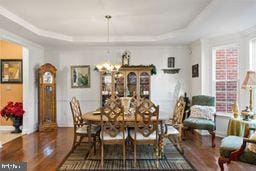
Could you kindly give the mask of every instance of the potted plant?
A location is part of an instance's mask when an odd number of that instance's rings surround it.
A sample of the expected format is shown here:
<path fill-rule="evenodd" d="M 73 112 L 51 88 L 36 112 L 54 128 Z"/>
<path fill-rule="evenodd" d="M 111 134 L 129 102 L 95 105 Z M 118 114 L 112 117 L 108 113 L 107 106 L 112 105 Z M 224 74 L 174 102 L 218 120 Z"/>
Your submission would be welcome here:
<path fill-rule="evenodd" d="M 15 130 L 10 133 L 21 133 L 21 131 L 20 127 L 22 124 L 23 114 L 24 116 L 25 111 L 23 109 L 23 104 L 20 102 L 15 102 L 17 103 L 12 102 L 8 102 L 8 103 L 1 111 L 1 113 L 0 111 L 2 117 L 6 118 L 6 120 L 11 119 L 13 121 L 13 125 L 15 129 Z"/>

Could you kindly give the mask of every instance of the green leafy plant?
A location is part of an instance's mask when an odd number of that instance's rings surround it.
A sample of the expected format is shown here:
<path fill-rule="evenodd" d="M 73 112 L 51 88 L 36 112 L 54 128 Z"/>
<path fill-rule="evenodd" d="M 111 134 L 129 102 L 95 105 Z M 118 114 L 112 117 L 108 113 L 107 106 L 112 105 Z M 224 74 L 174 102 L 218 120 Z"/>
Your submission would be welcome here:
<path fill-rule="evenodd" d="M 78 80 L 78 85 L 81 86 L 85 86 L 89 85 L 89 79 L 87 74 L 83 75 L 84 74 L 79 73 Z"/>
<path fill-rule="evenodd" d="M 151 75 L 156 75 L 157 74 L 157 70 L 155 65 L 153 64 L 149 65 L 136 65 L 122 66 L 121 69 L 122 67 L 129 68 L 144 67 L 146 68 L 151 67 L 152 68 L 151 71 Z M 97 67 L 95 67 L 94 70 L 97 71 L 98 71 Z"/>

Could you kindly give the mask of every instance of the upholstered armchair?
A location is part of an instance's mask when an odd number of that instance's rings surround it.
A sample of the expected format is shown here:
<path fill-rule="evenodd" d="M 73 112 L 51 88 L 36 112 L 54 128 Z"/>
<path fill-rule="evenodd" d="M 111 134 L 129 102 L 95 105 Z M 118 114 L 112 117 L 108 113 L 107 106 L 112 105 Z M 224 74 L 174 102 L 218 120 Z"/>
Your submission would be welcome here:
<path fill-rule="evenodd" d="M 191 130 L 195 129 L 202 130 L 206 130 L 211 134 L 212 138 L 212 147 L 215 147 L 215 139 L 216 121 L 216 115 L 214 112 L 213 120 L 206 119 L 202 118 L 198 118 L 190 117 L 186 118 L 183 123 L 183 126 L 184 134 L 186 130 Z M 215 97 L 207 96 L 203 95 L 199 95 L 197 96 L 193 96 L 192 99 L 192 104 L 191 106 L 195 105 L 206 106 L 214 106 L 215 108 Z"/>
<path fill-rule="evenodd" d="M 220 156 L 218 162 L 220 167 L 222 171 L 224 170 L 224 166 L 222 166 L 226 163 L 230 163 L 231 161 L 235 161 L 237 160 L 251 164 L 252 164 L 256 165 L 256 153 L 250 150 L 248 144 L 250 143 L 252 144 L 250 145 L 255 144 L 256 147 L 256 140 L 248 139 L 249 135 L 252 130 L 255 132 L 256 130 L 256 128 L 247 128 L 245 135 L 245 137 L 233 136 L 229 136 L 224 138 L 221 143 L 220 150 Z M 254 146 L 254 150 L 255 152 L 255 148 Z"/>

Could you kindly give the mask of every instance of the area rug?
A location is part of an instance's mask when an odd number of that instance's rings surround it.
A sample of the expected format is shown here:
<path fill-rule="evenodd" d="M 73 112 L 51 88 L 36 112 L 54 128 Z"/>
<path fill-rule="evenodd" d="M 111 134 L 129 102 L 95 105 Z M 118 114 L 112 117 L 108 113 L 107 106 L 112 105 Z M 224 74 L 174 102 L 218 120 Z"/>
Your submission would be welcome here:
<path fill-rule="evenodd" d="M 23 135 L 21 134 L 23 133 L 15 134 L 11 134 L 10 131 L 0 131 L 0 149 L 4 143 L 5 145 L 6 143 L 11 141 Z"/>
<path fill-rule="evenodd" d="M 171 142 L 168 141 L 164 148 L 164 152 L 163 156 L 159 159 L 159 163 L 157 168 L 157 162 L 156 158 L 154 154 L 154 147 L 150 145 L 137 145 L 137 166 L 135 169 L 133 166 L 133 149 L 131 145 L 128 145 L 126 155 L 126 161 L 125 166 L 122 159 L 122 146 L 118 145 L 104 145 L 104 168 L 101 168 L 100 151 L 99 145 L 95 156 L 92 148 L 90 148 L 85 144 L 81 145 L 74 150 L 74 152 L 69 154 L 58 170 L 195 170 L 194 168 L 184 157 Z"/>

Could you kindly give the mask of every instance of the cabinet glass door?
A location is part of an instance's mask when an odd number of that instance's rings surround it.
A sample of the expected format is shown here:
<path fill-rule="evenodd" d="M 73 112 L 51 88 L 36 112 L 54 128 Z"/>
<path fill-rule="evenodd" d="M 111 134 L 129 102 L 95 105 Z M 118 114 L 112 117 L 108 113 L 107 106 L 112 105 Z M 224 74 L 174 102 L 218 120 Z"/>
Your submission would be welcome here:
<path fill-rule="evenodd" d="M 130 72 L 127 76 L 127 86 L 126 95 L 127 97 L 131 97 L 136 95 L 137 81 L 137 76 L 135 72 Z"/>
<path fill-rule="evenodd" d="M 111 97 L 112 91 L 112 77 L 111 73 L 104 73 L 103 75 L 102 73 L 102 78 L 100 79 L 102 79 L 101 83 L 102 81 L 102 105 L 104 105 L 106 100 L 110 97 Z"/>
<path fill-rule="evenodd" d="M 140 73 L 140 96 L 141 98 L 145 98 L 150 99 L 150 77 L 149 73 L 145 72 L 141 72 L 143 73 Z"/>
<path fill-rule="evenodd" d="M 120 97 L 124 97 L 125 93 L 125 87 L 124 89 L 125 82 L 124 84 L 125 80 L 124 73 L 120 72 L 116 72 L 118 73 L 115 73 L 114 77 L 115 81 L 115 92 L 116 96 Z"/>

